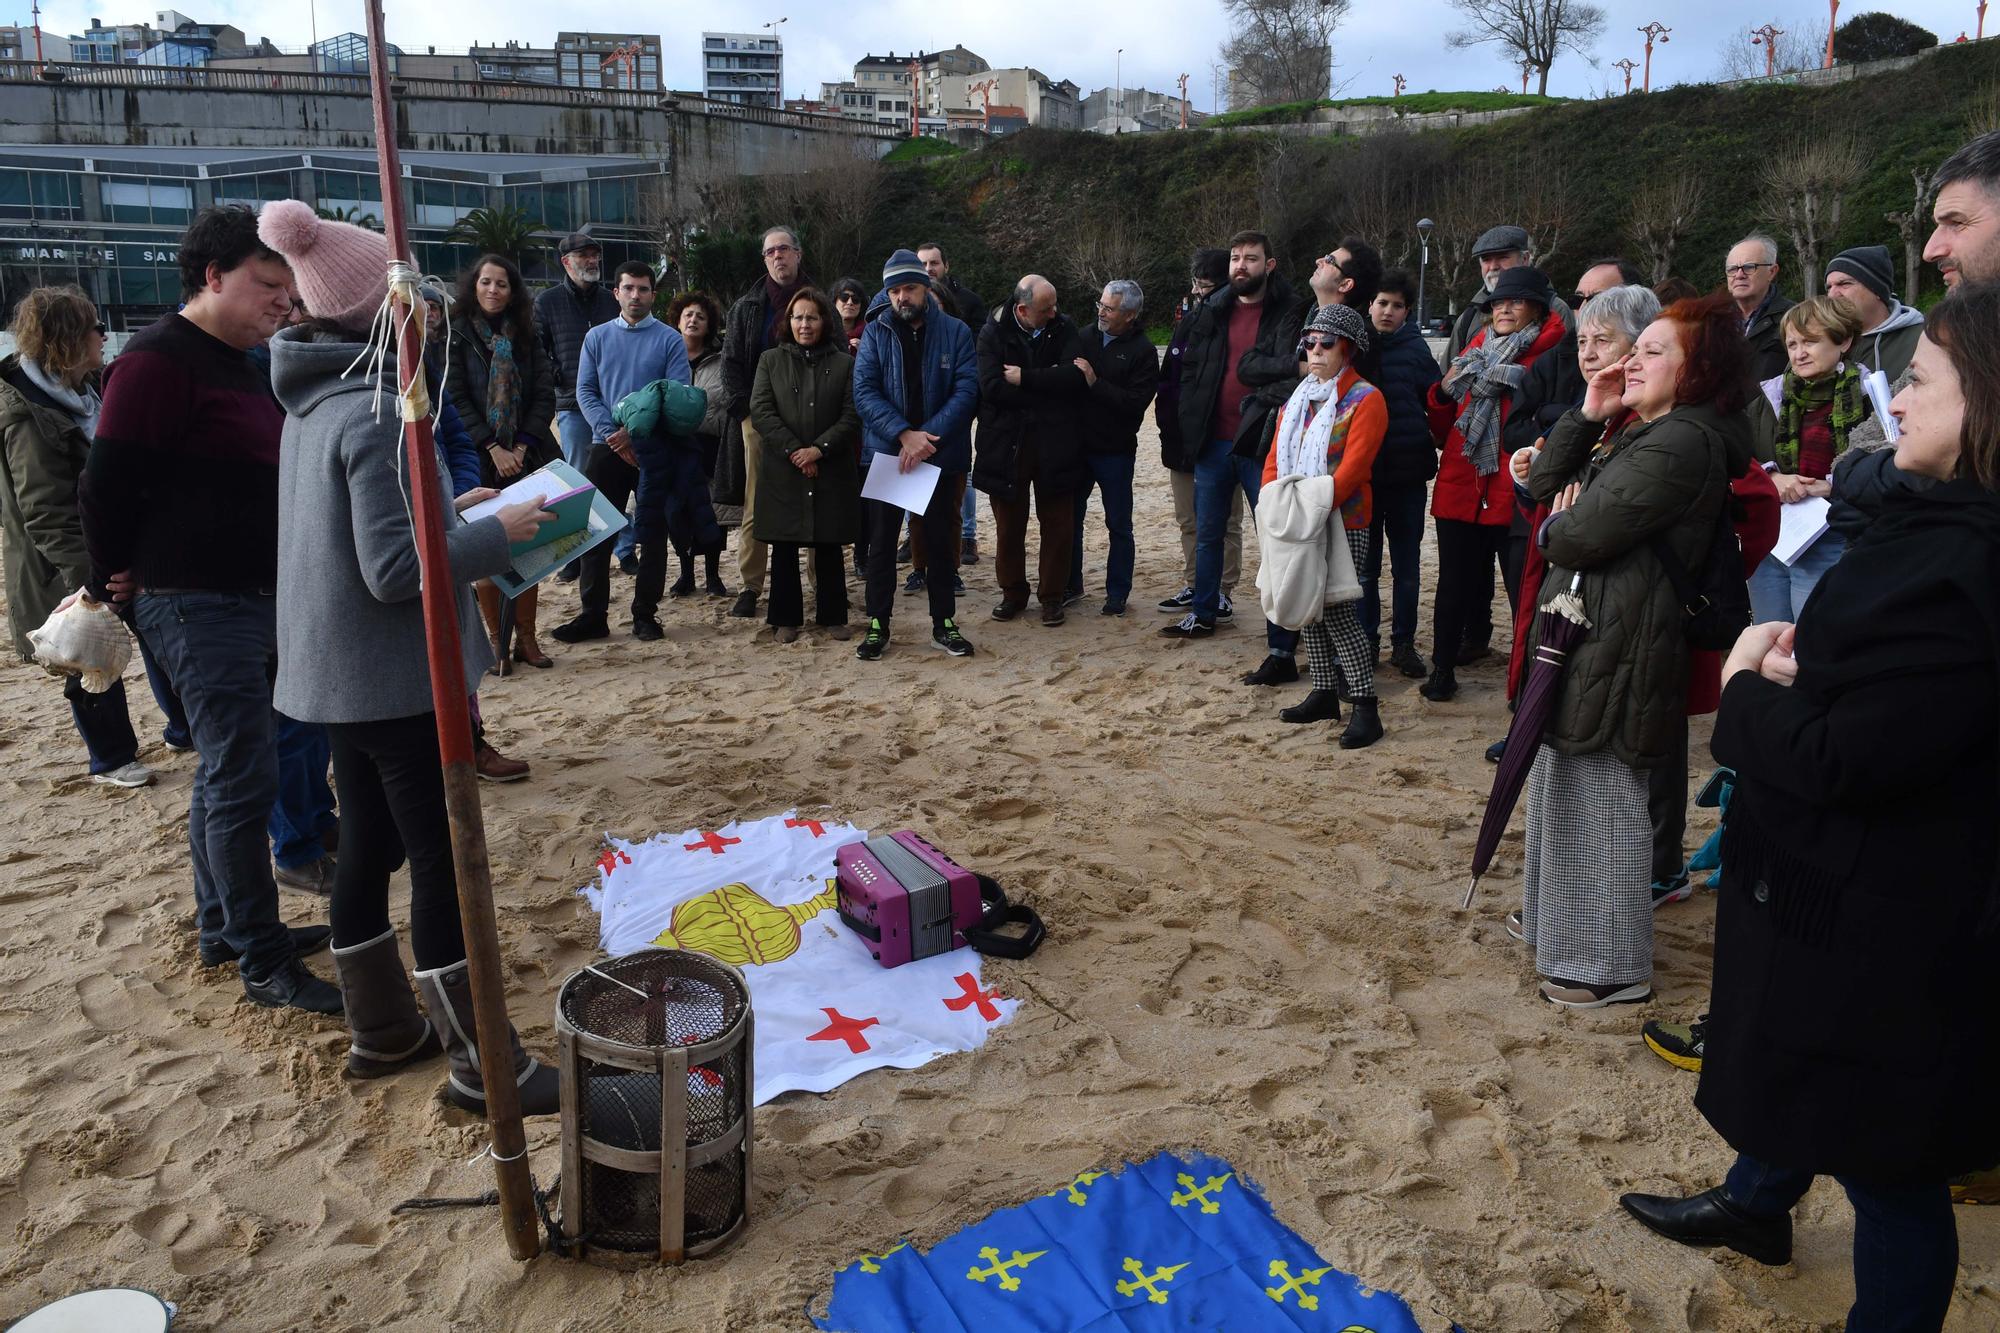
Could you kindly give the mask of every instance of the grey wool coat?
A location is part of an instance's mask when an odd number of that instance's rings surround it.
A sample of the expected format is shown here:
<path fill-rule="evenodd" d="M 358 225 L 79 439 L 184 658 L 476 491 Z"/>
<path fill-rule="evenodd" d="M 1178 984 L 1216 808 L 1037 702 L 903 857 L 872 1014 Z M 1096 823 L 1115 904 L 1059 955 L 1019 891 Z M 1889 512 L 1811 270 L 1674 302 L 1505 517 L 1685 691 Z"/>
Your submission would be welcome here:
<path fill-rule="evenodd" d="M 406 500 L 411 490 L 395 396 L 396 372 L 393 355 L 379 374 L 387 387 L 377 418 L 373 380 L 359 369 L 343 380 L 342 374 L 362 350 L 359 343 L 301 327 L 282 331 L 272 342 L 272 383 L 287 416 L 282 434 L 279 477 L 278 670 L 273 705 L 291 719 L 326 723 L 380 721 L 430 713 L 432 705 L 414 525 Z M 446 526 L 450 571 L 455 590 L 468 694 L 493 660 L 469 584 L 509 568 L 509 543 L 497 517 L 467 524 L 445 503 L 453 489 L 443 460 L 431 459 Z"/>

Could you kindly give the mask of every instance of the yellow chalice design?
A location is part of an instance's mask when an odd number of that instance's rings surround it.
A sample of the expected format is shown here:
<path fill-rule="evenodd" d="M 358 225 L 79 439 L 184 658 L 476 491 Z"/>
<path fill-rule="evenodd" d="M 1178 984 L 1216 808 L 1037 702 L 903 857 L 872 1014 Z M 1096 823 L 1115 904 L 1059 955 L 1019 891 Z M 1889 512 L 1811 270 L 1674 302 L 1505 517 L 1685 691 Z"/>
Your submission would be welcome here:
<path fill-rule="evenodd" d="M 806 901 L 785 906 L 774 905 L 744 883 L 731 883 L 678 905 L 667 929 L 653 940 L 655 945 L 699 952 L 736 966 L 775 963 L 791 956 L 801 945 L 801 926 L 836 903 L 836 887 L 830 880 L 823 892 Z"/>

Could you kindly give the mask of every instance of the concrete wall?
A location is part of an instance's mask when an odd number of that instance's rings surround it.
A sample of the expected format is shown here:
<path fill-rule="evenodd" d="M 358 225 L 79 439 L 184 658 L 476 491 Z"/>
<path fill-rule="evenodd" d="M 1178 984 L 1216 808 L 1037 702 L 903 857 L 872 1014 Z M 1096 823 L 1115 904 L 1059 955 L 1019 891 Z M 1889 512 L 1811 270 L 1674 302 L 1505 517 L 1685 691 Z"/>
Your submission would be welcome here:
<path fill-rule="evenodd" d="M 1190 126 L 1196 128 L 1229 132 L 1276 133 L 1294 135 L 1362 135 L 1394 130 L 1415 132 L 1446 129 L 1483 124 L 1518 116 L 1540 108 L 1522 107 L 1480 112 L 1445 112 L 1402 115 L 1386 105 L 1318 109 L 1311 121 L 1247 126 Z"/>
<path fill-rule="evenodd" d="M 612 155 L 679 162 L 684 151 L 694 164 L 748 174 L 792 171 L 830 156 L 881 157 L 897 140 L 790 113 L 733 115 L 667 104 L 647 94 L 527 89 L 400 79 L 396 121 L 399 145 L 410 151 Z M 373 151 L 372 103 L 347 80 L 271 75 L 272 89 L 71 81 L 52 83 L 0 80 L 0 143 L 56 144 L 79 147 L 336 148 Z M 460 87 L 478 91 L 474 96 L 455 95 Z M 246 72 L 230 82 L 259 77 Z"/>

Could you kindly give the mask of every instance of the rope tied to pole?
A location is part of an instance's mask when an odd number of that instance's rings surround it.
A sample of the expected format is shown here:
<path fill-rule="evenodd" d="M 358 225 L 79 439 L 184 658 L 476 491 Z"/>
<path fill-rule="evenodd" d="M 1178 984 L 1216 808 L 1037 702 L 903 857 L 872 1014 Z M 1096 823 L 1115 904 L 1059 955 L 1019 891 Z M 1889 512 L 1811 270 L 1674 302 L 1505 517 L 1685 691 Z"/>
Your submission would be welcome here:
<path fill-rule="evenodd" d="M 381 373 L 410 322 L 418 317 L 416 312 L 426 304 L 425 291 L 432 291 L 448 302 L 449 293 L 440 278 L 424 275 L 413 263 L 391 257 L 387 267 L 387 281 L 384 297 L 376 312 L 362 350 L 342 374 L 343 380 L 366 363 L 364 374 L 375 380 L 374 409 L 376 419 L 380 421 L 383 390 Z M 398 395 L 398 415 L 405 424 L 436 417 L 439 408 L 429 398 L 424 375 L 416 372 L 409 377 L 409 386 Z M 445 320 L 446 358 L 449 362 L 451 333 L 450 322 Z M 396 312 L 396 301 L 403 303 L 400 317 Z M 418 343 L 425 341 L 420 330 Z"/>

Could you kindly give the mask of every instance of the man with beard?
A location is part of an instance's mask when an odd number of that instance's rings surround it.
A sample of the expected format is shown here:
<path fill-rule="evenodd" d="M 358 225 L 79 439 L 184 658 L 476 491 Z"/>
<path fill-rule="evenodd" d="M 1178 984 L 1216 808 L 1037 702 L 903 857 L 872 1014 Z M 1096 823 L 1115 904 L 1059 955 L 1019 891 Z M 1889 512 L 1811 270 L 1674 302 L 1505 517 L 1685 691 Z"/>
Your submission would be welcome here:
<path fill-rule="evenodd" d="M 988 313 L 980 297 L 950 274 L 950 265 L 938 241 L 926 241 L 918 246 L 916 252 L 931 280 L 933 289 L 946 311 L 959 317 L 976 336 Z M 976 534 L 976 492 L 968 487 L 962 507 L 961 548 L 961 564 L 976 564 L 978 560 Z M 921 574 L 926 570 L 927 560 L 920 529 L 912 529 L 911 541 L 913 574 Z"/>
<path fill-rule="evenodd" d="M 777 325 L 797 291 L 815 284 L 802 273 L 803 252 L 795 232 L 787 226 L 773 226 L 764 231 L 761 249 L 767 277 L 744 293 L 728 311 L 722 351 L 722 373 L 733 437 L 723 441 L 730 463 L 740 463 L 743 516 L 738 532 L 738 563 L 743 588 L 730 614 L 739 618 L 753 617 L 764 586 L 768 557 L 766 544 L 755 539 L 753 521 L 762 438 L 749 421 L 748 406 L 757 364 L 763 353 L 777 344 Z"/>
<path fill-rule="evenodd" d="M 1084 356 L 1076 362 L 1089 384 L 1084 410 L 1084 462 L 1089 472 L 1075 498 L 1072 561 L 1068 601 L 1083 595 L 1084 536 L 1090 492 L 1094 486 L 1100 495 L 1109 540 L 1101 615 L 1124 615 L 1136 565 L 1133 521 L 1135 465 L 1138 433 L 1154 395 L 1159 376 L 1159 354 L 1142 328 L 1143 291 L 1136 281 L 1121 279 L 1107 283 L 1098 299 L 1096 324 L 1081 333 Z"/>
<path fill-rule="evenodd" d="M 1186 616 L 1160 632 L 1168 638 L 1191 639 L 1212 636 L 1219 616 L 1223 534 L 1233 492 L 1240 487 L 1254 513 L 1264 458 L 1277 414 L 1300 379 L 1297 346 L 1308 305 L 1277 272 L 1266 235 L 1244 230 L 1229 240 L 1229 282 L 1193 309 L 1181 367 L 1180 425 L 1187 450 L 1195 454 L 1196 578 L 1194 604 Z M 1297 681 L 1295 632 L 1267 623 L 1267 657 L 1245 682 L 1272 685 Z"/>
<path fill-rule="evenodd" d="M 1498 281 L 1499 274 L 1507 269 L 1531 264 L 1534 258 L 1532 244 L 1526 229 L 1506 223 L 1489 228 L 1475 242 L 1473 257 L 1481 271 L 1482 289 L 1480 294 L 1461 311 L 1454 324 L 1445 359 L 1447 365 L 1458 356 L 1477 331 L 1486 314 L 1485 299 Z"/>
<path fill-rule="evenodd" d="M 555 424 L 564 459 L 580 472 L 588 465 L 591 442 L 591 429 L 577 406 L 575 386 L 584 335 L 592 328 L 618 318 L 618 301 L 601 283 L 602 250 L 597 242 L 583 230 L 570 233 L 557 247 L 565 279 L 537 294 L 534 303 L 535 328 L 556 371 L 557 405 Z M 632 551 L 632 529 L 629 525 L 616 540 L 616 554 L 622 561 Z M 573 561 L 560 572 L 562 581 L 574 581 L 581 566 Z"/>
<path fill-rule="evenodd" d="M 955 624 L 955 587 L 943 574 L 957 565 L 960 508 L 971 463 L 971 422 L 980 397 L 972 332 L 959 320 L 947 314 L 932 293 L 925 269 L 914 253 L 904 248 L 893 253 L 882 271 L 887 302 L 864 326 L 853 372 L 853 389 L 868 454 L 888 456 L 904 473 L 927 461 L 943 472 L 921 518 L 939 576 L 927 582 L 933 645 L 958 658 L 974 652 Z M 855 653 L 863 661 L 879 660 L 888 645 L 895 600 L 896 537 L 906 511 L 884 501 L 866 502 L 870 534 L 866 586 L 867 633 Z"/>

